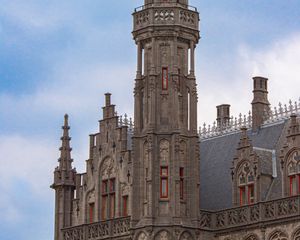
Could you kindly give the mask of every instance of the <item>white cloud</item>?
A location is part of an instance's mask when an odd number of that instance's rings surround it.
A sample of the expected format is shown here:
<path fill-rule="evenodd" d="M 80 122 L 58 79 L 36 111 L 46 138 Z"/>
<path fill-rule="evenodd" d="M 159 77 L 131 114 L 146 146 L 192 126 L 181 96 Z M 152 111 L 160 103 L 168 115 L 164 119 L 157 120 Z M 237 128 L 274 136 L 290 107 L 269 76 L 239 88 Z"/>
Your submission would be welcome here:
<path fill-rule="evenodd" d="M 230 73 L 224 71 L 223 67 L 219 68 L 215 66 L 213 72 L 202 69 L 198 70 L 201 74 L 201 78 L 199 86 L 199 117 L 201 124 L 205 121 L 211 123 L 216 120 L 216 110 L 215 106 L 225 103 L 231 104 L 232 108 L 232 114 L 237 118 L 239 113 L 247 114 L 251 109 L 252 91 L 252 77 L 259 75 L 269 78 L 269 99 L 272 106 L 277 106 L 279 101 L 288 105 L 289 99 L 298 100 L 300 96 L 298 87 L 300 82 L 299 70 L 300 48 L 300 33 L 296 33 L 283 39 L 271 43 L 267 47 L 258 50 L 246 45 L 241 45 L 231 52 L 237 52 L 236 58 L 232 59 L 232 63 L 234 71 Z M 224 63 L 224 65 L 229 65 L 229 63 Z"/>

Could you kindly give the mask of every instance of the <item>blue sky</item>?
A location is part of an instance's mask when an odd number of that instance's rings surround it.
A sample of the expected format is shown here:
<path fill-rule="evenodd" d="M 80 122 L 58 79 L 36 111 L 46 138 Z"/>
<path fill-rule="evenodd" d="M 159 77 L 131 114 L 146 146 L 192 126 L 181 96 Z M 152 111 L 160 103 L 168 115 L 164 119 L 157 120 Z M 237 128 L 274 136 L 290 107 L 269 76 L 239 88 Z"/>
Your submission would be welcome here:
<path fill-rule="evenodd" d="M 59 140 L 64 113 L 69 113 L 70 117 L 73 153 L 77 169 L 83 171 L 88 152 L 88 135 L 98 129 L 97 122 L 101 117 L 101 108 L 104 102 L 103 93 L 111 91 L 119 113 L 133 115 L 133 81 L 136 69 L 136 50 L 131 34 L 133 8 L 143 4 L 142 0 L 87 0 L 83 1 L 33 0 L 0 0 L 0 151 L 1 155 L 0 180 L 0 240 L 19 239 L 39 239 L 49 240 L 53 238 L 53 208 L 54 194 L 49 186 L 52 182 L 52 172 L 57 163 Z M 216 104 L 230 103 L 235 117 L 239 112 L 246 113 L 250 110 L 252 79 L 253 75 L 262 75 L 270 79 L 270 102 L 275 107 L 279 101 L 287 104 L 289 99 L 298 100 L 300 96 L 298 88 L 300 79 L 300 0 L 242 0 L 217 1 L 199 0 L 191 0 L 190 4 L 197 7 L 201 15 L 201 40 L 197 48 L 196 62 L 199 97 L 199 123 L 214 121 Z"/>

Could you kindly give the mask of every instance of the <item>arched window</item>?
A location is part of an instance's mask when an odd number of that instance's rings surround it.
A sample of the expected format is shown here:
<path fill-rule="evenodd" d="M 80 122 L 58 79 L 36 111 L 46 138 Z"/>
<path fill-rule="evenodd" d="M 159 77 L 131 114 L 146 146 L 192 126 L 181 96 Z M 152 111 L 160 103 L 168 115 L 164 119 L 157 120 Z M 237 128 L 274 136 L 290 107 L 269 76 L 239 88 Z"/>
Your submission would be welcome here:
<path fill-rule="evenodd" d="M 116 171 L 114 166 L 114 162 L 112 159 L 108 158 L 103 162 L 102 167 L 100 173 L 101 171 L 101 177 L 100 175 L 101 182 L 100 186 L 101 186 L 100 192 L 101 196 L 101 219 L 104 220 L 108 219 L 113 218 L 115 217 L 116 201 Z"/>
<path fill-rule="evenodd" d="M 249 162 L 244 162 L 240 167 L 238 171 L 238 185 L 240 205 L 253 204 L 255 199 L 254 189 L 255 190 L 254 184 L 255 180 L 254 176 L 253 169 L 251 169 Z"/>
<path fill-rule="evenodd" d="M 300 194 L 300 153 L 298 150 L 294 150 L 289 156 L 287 162 L 288 184 L 289 182 L 289 194 L 290 196 L 294 196 Z"/>
<path fill-rule="evenodd" d="M 288 236 L 284 233 L 280 231 L 277 231 L 272 234 L 271 235 L 269 238 L 269 240 L 288 240 Z"/>

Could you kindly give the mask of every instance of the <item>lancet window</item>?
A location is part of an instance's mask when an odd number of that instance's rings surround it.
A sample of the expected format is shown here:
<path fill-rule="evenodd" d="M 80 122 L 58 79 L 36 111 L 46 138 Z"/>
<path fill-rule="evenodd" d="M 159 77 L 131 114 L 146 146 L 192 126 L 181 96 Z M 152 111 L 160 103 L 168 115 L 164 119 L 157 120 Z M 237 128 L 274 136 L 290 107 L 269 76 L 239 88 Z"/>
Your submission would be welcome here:
<path fill-rule="evenodd" d="M 116 201 L 116 182 L 115 169 L 113 165 L 113 161 L 111 159 L 107 159 L 103 164 L 101 174 L 102 172 L 102 176 L 100 177 L 101 181 L 101 219 L 103 220 L 113 218 L 115 217 Z"/>
<path fill-rule="evenodd" d="M 289 195 L 292 196 L 300 194 L 300 151 L 298 150 L 294 150 L 289 156 L 287 162 L 288 184 L 289 182 Z"/>
<path fill-rule="evenodd" d="M 241 206 L 243 205 L 252 204 L 254 203 L 255 195 L 255 184 L 254 186 L 255 180 L 253 170 L 250 166 L 249 162 L 244 162 L 240 167 L 238 171 L 238 182 L 239 198 L 239 202 Z"/>

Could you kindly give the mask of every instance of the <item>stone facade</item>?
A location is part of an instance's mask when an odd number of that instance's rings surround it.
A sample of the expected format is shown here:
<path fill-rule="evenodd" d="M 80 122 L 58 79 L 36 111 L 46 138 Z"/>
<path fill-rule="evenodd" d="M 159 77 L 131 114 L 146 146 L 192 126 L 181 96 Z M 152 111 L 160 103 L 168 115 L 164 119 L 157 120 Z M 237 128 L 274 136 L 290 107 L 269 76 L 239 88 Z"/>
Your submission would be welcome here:
<path fill-rule="evenodd" d="M 90 135 L 89 157 L 86 161 L 86 172 L 82 174 L 76 172 L 72 165 L 68 118 L 67 114 L 64 119 L 61 153 L 58 166 L 54 172 L 54 182 L 51 187 L 55 190 L 55 240 L 89 240 L 112 239 L 159 240 L 300 240 L 300 103 L 296 103 L 272 113 L 268 102 L 267 79 L 262 77 L 253 78 L 254 83 L 252 107 L 252 115 L 234 120 L 230 115 L 230 105 L 224 104 L 217 106 L 217 125 L 197 130 L 197 103 L 198 99 L 195 75 L 194 52 L 199 39 L 199 15 L 196 8 L 188 6 L 188 0 L 145 0 L 145 5 L 134 10 L 133 36 L 137 47 L 137 71 L 134 90 L 134 121 L 117 115 L 109 93 L 105 94 L 105 105 L 103 109 L 103 119 L 99 121 L 99 132 Z"/>

